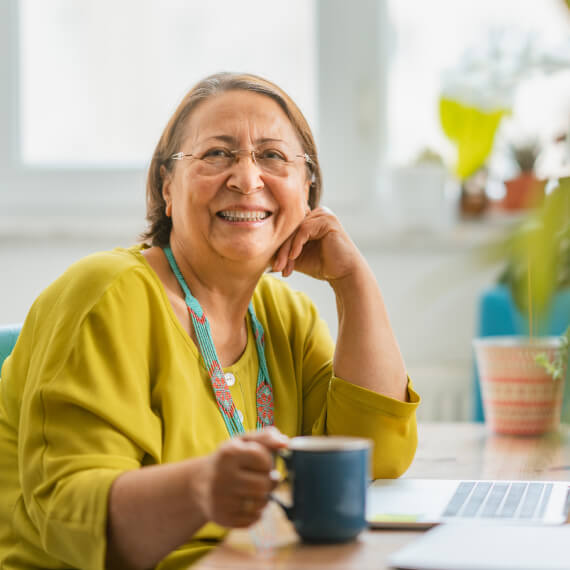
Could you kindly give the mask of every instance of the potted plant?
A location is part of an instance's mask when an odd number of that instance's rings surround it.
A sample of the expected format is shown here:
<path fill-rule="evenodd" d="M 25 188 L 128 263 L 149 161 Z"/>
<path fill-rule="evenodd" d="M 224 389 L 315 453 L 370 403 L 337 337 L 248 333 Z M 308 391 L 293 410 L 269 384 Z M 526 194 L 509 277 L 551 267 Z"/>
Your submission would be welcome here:
<path fill-rule="evenodd" d="M 516 435 L 537 435 L 557 429 L 561 417 L 567 361 L 568 345 L 568 335 L 543 337 L 518 337 L 512 336 L 479 338 L 474 340 L 474 344 L 480 376 L 486 421 L 492 430 L 497 433 Z"/>
<path fill-rule="evenodd" d="M 480 379 L 486 420 L 495 432 L 533 435 L 556 429 L 560 420 L 568 350 L 568 333 L 564 336 L 548 336 L 549 322 L 554 316 L 566 328 L 570 323 L 570 177 L 560 179 L 556 188 L 546 197 L 542 206 L 534 212 L 505 239 L 490 250 L 492 259 L 503 258 L 508 261 L 500 280 L 507 288 L 518 311 L 525 321 L 526 334 L 515 336 L 487 337 L 473 340 Z"/>
<path fill-rule="evenodd" d="M 538 179 L 535 174 L 535 164 L 540 151 L 540 146 L 536 140 L 529 140 L 509 144 L 509 151 L 510 157 L 516 166 L 518 172 L 516 176 L 506 181 L 505 186 L 506 193 L 501 205 L 505 210 L 518 210 L 538 207 L 544 198 L 544 190 L 546 181 Z"/>

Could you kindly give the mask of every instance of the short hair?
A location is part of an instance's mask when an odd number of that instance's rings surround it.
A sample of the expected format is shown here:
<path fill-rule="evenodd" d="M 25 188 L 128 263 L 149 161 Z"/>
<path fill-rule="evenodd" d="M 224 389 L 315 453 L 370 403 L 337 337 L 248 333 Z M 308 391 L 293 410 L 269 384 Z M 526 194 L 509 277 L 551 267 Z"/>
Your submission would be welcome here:
<path fill-rule="evenodd" d="M 222 72 L 207 77 L 196 84 L 186 95 L 170 119 L 161 136 L 154 152 L 147 175 L 146 194 L 147 211 L 146 216 L 148 227 L 141 237 L 152 245 L 163 247 L 168 245 L 173 221 L 166 214 L 166 204 L 162 194 L 163 178 L 161 167 L 170 173 L 174 167 L 171 156 L 180 150 L 189 116 L 201 102 L 226 92 L 234 90 L 248 91 L 264 95 L 276 101 L 286 114 L 301 142 L 304 151 L 311 159 L 307 166 L 310 182 L 308 203 L 312 210 L 319 204 L 322 184 L 322 177 L 314 138 L 307 121 L 294 101 L 280 88 L 270 81 L 256 75 Z"/>

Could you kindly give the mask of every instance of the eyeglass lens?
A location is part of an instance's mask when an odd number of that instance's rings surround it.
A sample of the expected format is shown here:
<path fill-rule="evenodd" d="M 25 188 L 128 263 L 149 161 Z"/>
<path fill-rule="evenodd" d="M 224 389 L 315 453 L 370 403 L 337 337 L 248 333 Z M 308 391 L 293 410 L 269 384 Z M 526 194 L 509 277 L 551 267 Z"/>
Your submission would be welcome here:
<path fill-rule="evenodd" d="M 239 149 L 220 153 L 207 155 L 199 159 L 204 171 L 215 172 L 220 172 L 231 168 L 236 161 L 250 158 L 254 164 L 258 166 L 265 173 L 281 176 L 287 175 L 295 160 L 288 160 L 283 156 L 276 152 L 272 151 L 258 150 Z"/>

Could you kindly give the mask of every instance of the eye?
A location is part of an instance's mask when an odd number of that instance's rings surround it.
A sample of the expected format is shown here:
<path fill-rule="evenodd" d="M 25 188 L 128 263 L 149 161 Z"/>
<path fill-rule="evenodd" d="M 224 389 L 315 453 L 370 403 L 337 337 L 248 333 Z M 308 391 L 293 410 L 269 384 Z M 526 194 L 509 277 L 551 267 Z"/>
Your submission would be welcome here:
<path fill-rule="evenodd" d="M 201 159 L 207 159 L 234 158 L 230 150 L 222 147 L 218 147 L 209 149 L 202 154 Z"/>
<path fill-rule="evenodd" d="M 282 152 L 275 149 L 265 149 L 258 152 L 258 158 L 262 160 L 281 161 L 288 162 L 286 157 Z"/>

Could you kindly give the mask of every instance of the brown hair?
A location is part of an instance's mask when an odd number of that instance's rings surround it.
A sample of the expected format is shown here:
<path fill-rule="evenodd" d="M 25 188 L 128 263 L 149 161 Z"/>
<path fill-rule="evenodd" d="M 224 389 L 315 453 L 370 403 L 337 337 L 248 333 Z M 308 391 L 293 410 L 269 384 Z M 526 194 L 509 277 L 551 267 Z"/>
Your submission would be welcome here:
<path fill-rule="evenodd" d="M 161 171 L 162 165 L 169 173 L 173 168 L 173 161 L 170 157 L 180 150 L 188 117 L 201 102 L 222 93 L 233 90 L 249 91 L 265 95 L 277 102 L 286 114 L 300 139 L 304 152 L 309 155 L 312 163 L 307 165 L 311 182 L 309 192 L 309 206 L 314 209 L 320 201 L 322 178 L 314 139 L 308 123 L 298 107 L 288 95 L 275 84 L 263 78 L 249 74 L 239 74 L 223 72 L 209 76 L 197 83 L 186 95 L 167 124 L 159 140 L 152 158 L 147 177 L 146 193 L 148 229 L 140 236 L 145 240 L 149 240 L 152 245 L 163 247 L 168 244 L 172 225 L 171 218 L 166 215 L 166 204 L 162 195 L 163 177 Z"/>

